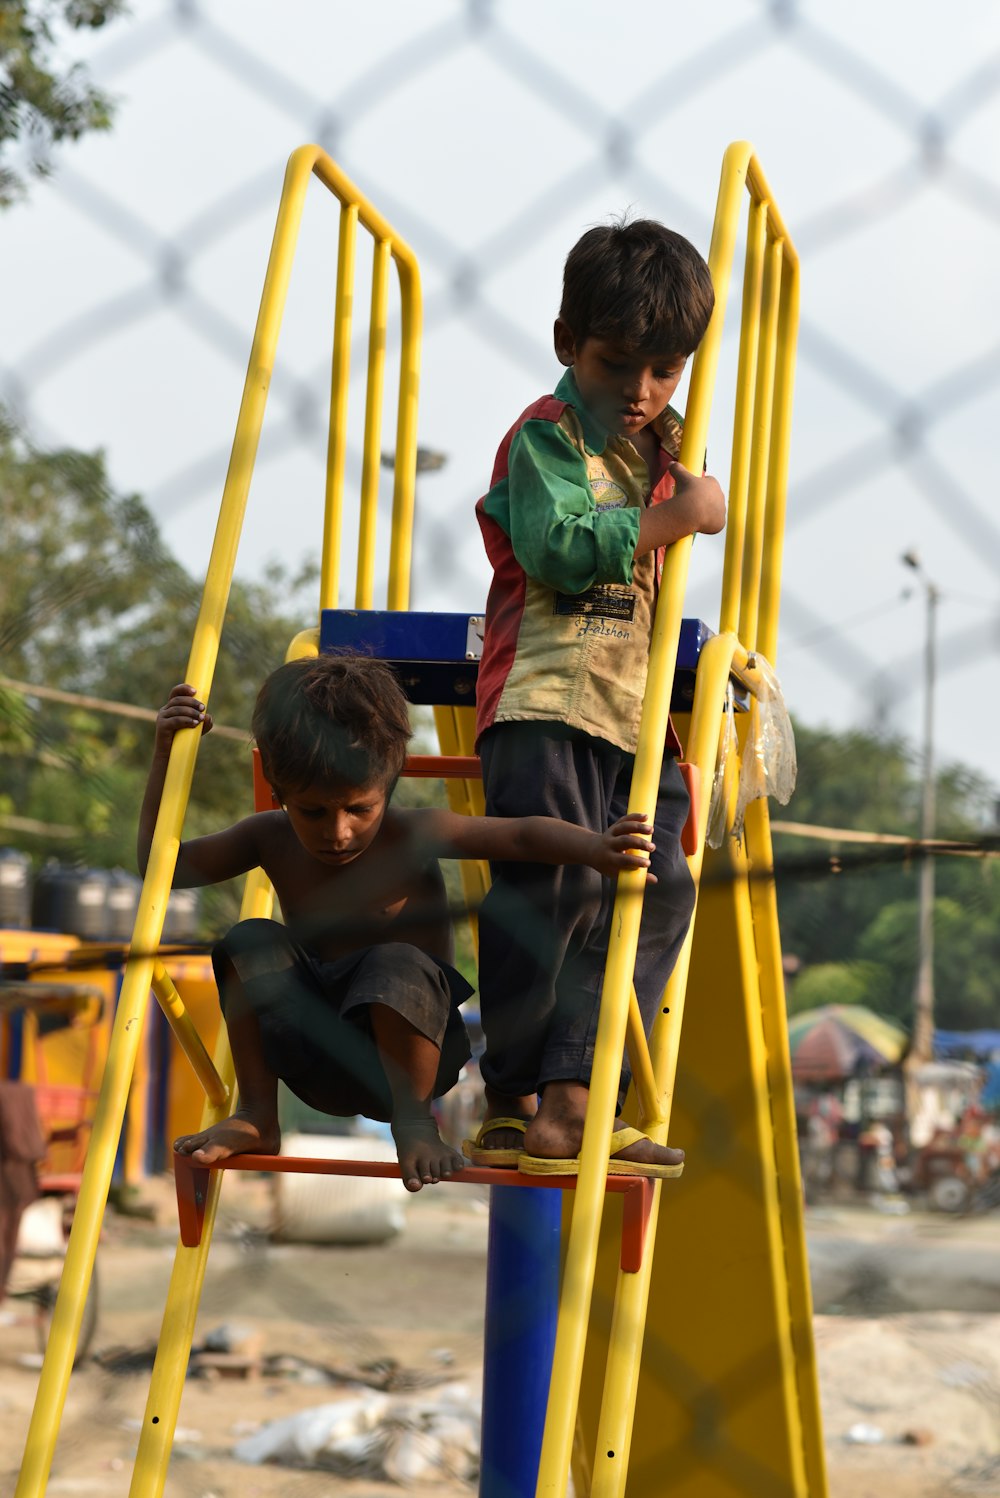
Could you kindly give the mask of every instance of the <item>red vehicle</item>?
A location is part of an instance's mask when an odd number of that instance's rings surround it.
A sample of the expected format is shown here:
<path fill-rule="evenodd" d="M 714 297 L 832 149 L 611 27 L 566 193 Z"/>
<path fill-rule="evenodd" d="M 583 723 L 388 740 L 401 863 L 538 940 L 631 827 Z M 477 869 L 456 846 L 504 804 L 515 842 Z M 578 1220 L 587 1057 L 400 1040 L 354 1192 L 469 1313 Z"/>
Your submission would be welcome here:
<path fill-rule="evenodd" d="M 1000 1204 L 1000 1133 L 980 1107 L 968 1109 L 954 1131 L 939 1131 L 915 1156 L 913 1166 L 913 1187 L 927 1193 L 929 1204 L 937 1210 L 953 1212 L 988 1210 Z"/>

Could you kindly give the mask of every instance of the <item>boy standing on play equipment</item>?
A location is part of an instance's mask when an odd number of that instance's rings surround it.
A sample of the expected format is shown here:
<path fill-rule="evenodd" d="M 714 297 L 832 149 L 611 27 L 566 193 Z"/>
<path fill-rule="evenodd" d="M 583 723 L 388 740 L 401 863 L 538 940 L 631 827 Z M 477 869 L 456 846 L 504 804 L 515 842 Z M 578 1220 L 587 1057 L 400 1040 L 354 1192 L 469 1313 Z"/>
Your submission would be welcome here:
<path fill-rule="evenodd" d="M 719 532 L 725 524 L 725 498 L 716 479 L 688 472 L 678 461 L 682 422 L 668 403 L 707 328 L 715 302 L 709 267 L 689 242 L 656 222 L 643 220 L 590 229 L 566 260 L 562 303 L 554 330 L 556 357 L 567 370 L 554 391 L 526 410 L 500 445 L 490 489 L 476 508 L 493 574 L 477 693 L 477 740 L 490 816 L 554 815 L 600 832 L 625 811 L 630 790 L 663 548 L 688 535 Z M 486 1086 L 487 1120 L 468 1152 L 476 1164 L 517 1165 L 528 1173 L 573 1173 L 578 1169 L 614 889 L 592 870 L 533 867 L 499 858 L 480 916 L 480 998 L 486 1050 L 480 1064 Z M 681 747 L 670 729 L 655 810 L 652 858 L 635 963 L 635 987 L 647 1032 L 685 936 L 693 907 L 693 887 L 679 843 L 690 802 L 675 757 Z M 615 1124 L 610 1173 L 673 1176 L 682 1170 L 683 1154 Z M 623 1066 L 619 1108 L 630 1080 Z"/>
<path fill-rule="evenodd" d="M 174 887 L 213 884 L 262 867 L 274 886 L 285 921 L 241 921 L 213 950 L 212 957 L 236 1072 L 240 1105 L 231 1117 L 174 1145 L 203 1165 L 242 1153 L 277 1154 L 280 1144 L 277 1104 L 278 1078 L 310 1106 L 332 1115 L 390 1120 L 404 1185 L 413 1192 L 462 1168 L 463 1158 L 441 1140 L 431 1112 L 432 1100 L 453 1086 L 471 1051 L 457 1006 L 473 991 L 452 965 L 452 929 L 438 857 L 587 862 L 606 874 L 649 861 L 649 824 L 635 815 L 598 834 L 546 817 L 507 819 L 468 817 L 437 809 L 409 810 L 390 805 L 411 735 L 406 701 L 389 666 L 367 657 L 325 656 L 285 664 L 267 678 L 258 696 L 252 722 L 264 772 L 281 806 L 179 846 Z M 211 720 L 190 684 L 177 685 L 157 716 L 154 755 L 140 816 L 137 861 L 145 872 L 174 736 L 179 730 L 210 730 Z"/>

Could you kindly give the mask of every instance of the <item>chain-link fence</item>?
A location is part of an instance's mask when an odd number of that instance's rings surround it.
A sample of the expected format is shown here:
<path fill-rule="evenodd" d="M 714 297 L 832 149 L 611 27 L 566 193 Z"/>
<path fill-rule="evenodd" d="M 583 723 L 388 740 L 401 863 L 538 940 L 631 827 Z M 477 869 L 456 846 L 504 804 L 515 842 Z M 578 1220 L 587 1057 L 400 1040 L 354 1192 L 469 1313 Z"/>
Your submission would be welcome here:
<path fill-rule="evenodd" d="M 929 7 L 881 6 L 877 15 L 780 0 L 713 7 L 711 18 L 673 20 L 641 5 L 624 35 L 600 7 L 447 1 L 417 8 L 389 7 L 385 27 L 342 6 L 296 5 L 279 27 L 265 6 L 179 1 L 142 8 L 91 45 L 90 70 L 122 102 L 115 132 L 64 155 L 30 207 L 8 217 L 8 280 L 19 292 L 6 311 L 1 389 L 41 439 L 107 447 L 115 481 L 144 493 L 178 553 L 198 572 L 216 509 L 285 155 L 301 139 L 319 140 L 416 247 L 427 297 L 421 440 L 448 456 L 443 471 L 423 479 L 415 569 L 417 604 L 479 607 L 487 578 L 470 506 L 485 485 L 497 439 L 526 401 L 553 382 L 549 336 L 563 254 L 585 224 L 630 207 L 668 220 L 705 247 L 723 145 L 740 134 L 754 140 L 804 259 L 804 300 L 783 618 L 783 679 L 792 706 L 808 721 L 880 723 L 912 732 L 918 705 L 922 620 L 917 598 L 906 604 L 899 554 L 916 545 L 943 596 L 939 661 L 943 753 L 989 770 L 994 706 L 975 678 L 996 653 L 1000 531 L 991 510 L 986 438 L 1000 373 L 991 267 L 1000 226 L 1000 164 L 992 125 L 1000 95 L 1000 18 L 966 3 L 961 24 L 943 31 Z M 318 544 L 334 229 L 320 202 L 304 224 L 301 260 L 275 377 L 243 555 L 251 571 L 271 552 L 297 559 Z M 715 617 L 718 546 L 697 546 L 689 611 Z M 709 457 L 725 481 L 731 391 L 723 370 Z"/>
<path fill-rule="evenodd" d="M 7 216 L 0 391 L 41 443 L 106 447 L 115 484 L 143 493 L 175 550 L 197 575 L 207 558 L 286 156 L 300 141 L 318 140 L 415 247 L 427 295 L 420 441 L 447 461 L 422 477 L 414 570 L 417 606 L 480 609 L 488 580 L 471 506 L 486 484 L 497 440 L 522 408 L 554 382 L 550 335 L 564 254 L 586 225 L 627 208 L 667 220 L 706 250 L 719 166 L 726 142 L 745 135 L 756 145 L 804 261 L 804 292 L 779 665 L 789 705 L 807 721 L 884 723 L 914 734 L 921 682 L 919 601 L 904 599 L 900 554 L 915 545 L 941 594 L 939 746 L 989 773 L 999 722 L 988 681 L 1000 643 L 1000 544 L 988 452 L 1000 372 L 994 261 L 1000 226 L 1000 12 L 963 0 L 947 20 L 928 4 L 830 8 L 803 0 L 734 0 L 682 16 L 671 6 L 472 0 L 372 7 L 167 0 L 142 6 L 89 45 L 88 67 L 122 101 L 115 131 L 64 153 L 29 205 Z M 295 563 L 319 543 L 336 229 L 320 197 L 308 207 L 252 497 L 242 566 L 255 576 L 269 554 Z M 721 547 L 698 542 L 687 611 L 715 621 Z M 119 1403 L 110 1374 L 71 1407 L 63 1460 L 72 1462 L 75 1435 Z M 735 342 L 720 383 L 708 462 L 726 482 Z M 347 1316 L 349 1287 L 318 1312 L 360 1356 L 390 1351 Z M 189 1496 L 230 1480 L 201 1458 L 175 1461 L 168 1491 Z M 261 1314 L 279 1314 L 283 1287 L 279 1252 L 264 1274 L 247 1273 Z M 208 1313 L 239 1317 L 246 1303 L 218 1280 L 210 1287 Z M 326 1478 L 297 1473 L 294 1492 L 335 1492 Z M 352 473 L 360 471 L 354 409 Z"/>

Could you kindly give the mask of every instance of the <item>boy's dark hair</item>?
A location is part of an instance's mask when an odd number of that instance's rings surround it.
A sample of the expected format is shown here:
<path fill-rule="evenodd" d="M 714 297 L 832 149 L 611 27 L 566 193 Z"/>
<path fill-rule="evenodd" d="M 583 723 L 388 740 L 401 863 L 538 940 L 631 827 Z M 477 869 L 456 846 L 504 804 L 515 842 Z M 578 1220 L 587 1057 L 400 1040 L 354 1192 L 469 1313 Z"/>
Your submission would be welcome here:
<path fill-rule="evenodd" d="M 274 671 L 260 687 L 251 722 L 266 778 L 277 792 L 301 791 L 315 783 L 330 783 L 358 787 L 377 785 L 392 788 L 403 767 L 411 731 L 406 699 L 390 667 L 381 661 L 358 655 L 324 655 L 286 663 Z"/>
<path fill-rule="evenodd" d="M 643 349 L 688 356 L 696 350 L 706 331 L 714 305 L 714 290 L 707 263 L 687 239 L 654 220 L 641 219 L 630 222 L 622 221 L 588 230 L 570 251 L 565 264 L 562 301 L 559 314 L 578 343 L 588 337 L 613 340 L 629 350 Z"/>

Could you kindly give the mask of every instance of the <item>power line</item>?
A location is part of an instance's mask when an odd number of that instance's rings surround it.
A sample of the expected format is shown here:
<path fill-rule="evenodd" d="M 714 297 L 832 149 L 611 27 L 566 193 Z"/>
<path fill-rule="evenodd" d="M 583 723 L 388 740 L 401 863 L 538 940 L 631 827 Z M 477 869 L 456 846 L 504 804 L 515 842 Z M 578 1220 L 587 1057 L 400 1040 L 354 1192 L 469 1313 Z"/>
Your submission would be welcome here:
<path fill-rule="evenodd" d="M 116 716 L 155 723 L 159 713 L 155 710 L 134 705 L 19 681 L 0 675 L 0 689 L 7 689 L 26 697 L 32 696 L 66 705 L 79 707 Z M 211 732 L 218 737 L 238 741 L 245 747 L 251 740 L 248 731 L 214 723 Z"/>

